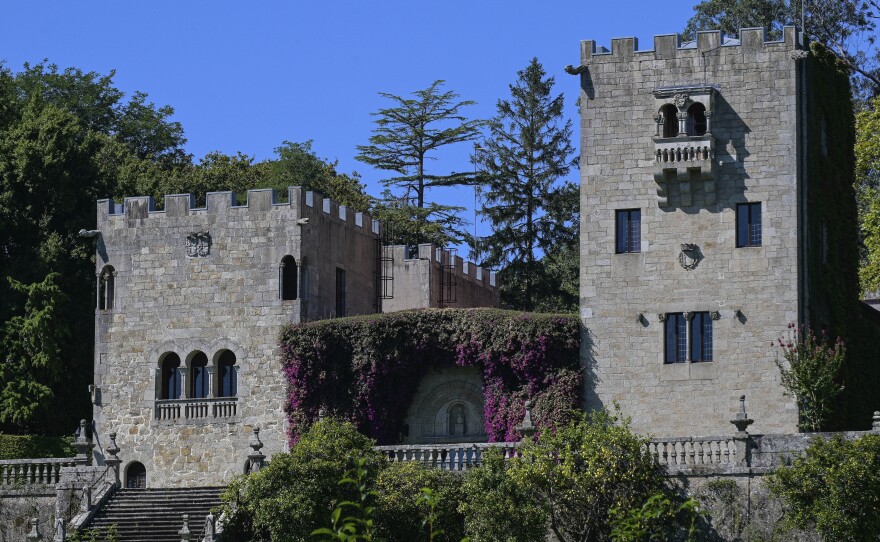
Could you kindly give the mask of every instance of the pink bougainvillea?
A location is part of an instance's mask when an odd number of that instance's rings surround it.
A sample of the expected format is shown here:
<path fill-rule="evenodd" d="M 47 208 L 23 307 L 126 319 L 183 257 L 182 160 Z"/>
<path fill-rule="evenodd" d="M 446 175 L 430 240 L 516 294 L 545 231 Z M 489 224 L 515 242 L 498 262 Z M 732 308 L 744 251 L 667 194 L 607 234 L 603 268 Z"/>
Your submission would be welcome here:
<path fill-rule="evenodd" d="M 287 411 L 289 416 L 291 442 L 316 419 L 320 410 L 352 422 L 364 433 L 384 444 L 398 442 L 403 428 L 403 419 L 422 377 L 429 369 L 456 366 L 474 366 L 482 369 L 485 425 L 490 441 L 507 441 L 519 438 L 515 428 L 523 419 L 525 401 L 530 398 L 535 404 L 533 414 L 539 427 L 551 427 L 564 422 L 578 406 L 582 385 L 578 354 L 580 335 L 579 321 L 572 315 L 540 314 L 492 309 L 431 309 L 321 321 L 291 326 L 282 334 L 281 341 L 285 376 L 289 384 Z"/>

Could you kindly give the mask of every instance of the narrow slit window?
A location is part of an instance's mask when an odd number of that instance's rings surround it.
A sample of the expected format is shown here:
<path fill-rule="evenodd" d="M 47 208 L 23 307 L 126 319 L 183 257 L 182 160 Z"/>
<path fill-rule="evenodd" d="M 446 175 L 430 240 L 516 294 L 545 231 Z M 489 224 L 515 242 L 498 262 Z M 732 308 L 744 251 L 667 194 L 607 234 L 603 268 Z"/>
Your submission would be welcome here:
<path fill-rule="evenodd" d="M 111 266 L 107 265 L 102 270 L 99 276 L 98 295 L 98 306 L 99 310 L 110 310 L 114 307 L 115 284 L 115 269 Z"/>
<path fill-rule="evenodd" d="M 293 300 L 297 299 L 297 268 L 295 259 L 292 256 L 288 255 L 281 259 L 280 267 L 281 297 L 282 300 Z"/>

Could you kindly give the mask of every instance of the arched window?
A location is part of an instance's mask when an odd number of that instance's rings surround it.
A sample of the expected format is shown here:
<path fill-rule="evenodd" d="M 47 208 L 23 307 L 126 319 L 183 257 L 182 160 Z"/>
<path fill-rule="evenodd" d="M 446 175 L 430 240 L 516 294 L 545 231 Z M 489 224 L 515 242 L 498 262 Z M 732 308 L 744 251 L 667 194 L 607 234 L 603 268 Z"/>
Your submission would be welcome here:
<path fill-rule="evenodd" d="M 180 359 L 178 355 L 174 353 L 168 353 L 161 362 L 161 374 L 162 382 L 161 399 L 179 399 L 181 395 L 181 382 Z"/>
<path fill-rule="evenodd" d="M 146 487 L 146 471 L 145 467 L 142 463 L 135 461 L 130 464 L 126 469 L 125 484 L 125 488 L 136 489 L 142 489 Z"/>
<path fill-rule="evenodd" d="M 220 355 L 217 362 L 218 372 L 218 397 L 237 397 L 237 377 L 236 356 L 231 350 L 225 350 Z"/>
<path fill-rule="evenodd" d="M 210 382 L 208 367 L 208 357 L 202 352 L 197 352 L 191 359 L 189 372 L 191 384 L 189 388 L 190 393 L 189 398 L 208 398 Z"/>
<path fill-rule="evenodd" d="M 110 265 L 105 265 L 99 276 L 98 283 L 98 306 L 99 310 L 108 310 L 112 309 L 114 304 L 115 278 L 115 269 Z"/>
<path fill-rule="evenodd" d="M 663 119 L 663 137 L 673 137 L 677 136 L 679 132 L 678 111 L 675 105 L 671 104 L 666 104 L 661 108 L 660 112 Z"/>
<path fill-rule="evenodd" d="M 686 132 L 688 136 L 701 136 L 705 134 L 707 130 L 707 126 L 706 109 L 704 105 L 698 102 L 694 102 L 688 109 L 687 113 Z"/>
<path fill-rule="evenodd" d="M 297 297 L 297 268 L 295 259 L 292 256 L 288 255 L 282 258 L 280 266 L 280 295 L 282 300 L 295 300 Z"/>

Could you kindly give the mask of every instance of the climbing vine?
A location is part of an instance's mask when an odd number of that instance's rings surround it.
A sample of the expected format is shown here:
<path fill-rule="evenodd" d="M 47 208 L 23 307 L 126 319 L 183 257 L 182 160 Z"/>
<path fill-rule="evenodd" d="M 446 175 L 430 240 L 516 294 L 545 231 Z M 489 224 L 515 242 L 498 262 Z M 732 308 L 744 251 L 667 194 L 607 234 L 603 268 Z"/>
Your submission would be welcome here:
<path fill-rule="evenodd" d="M 534 415 L 539 426 L 546 427 L 564 423 L 578 406 L 582 390 L 582 381 L 579 362 L 580 324 L 575 315 L 525 313 L 492 309 L 428 309 L 321 321 L 290 326 L 281 336 L 284 372 L 289 384 L 287 409 L 292 443 L 313 423 L 321 410 L 354 423 L 360 431 L 383 443 L 397 443 L 403 431 L 404 418 L 421 379 L 429 370 L 452 367 L 476 367 L 480 369 L 483 385 L 485 427 L 490 441 L 509 441 L 519 438 L 515 428 L 522 420 L 525 400 L 530 399 L 534 402 Z"/>

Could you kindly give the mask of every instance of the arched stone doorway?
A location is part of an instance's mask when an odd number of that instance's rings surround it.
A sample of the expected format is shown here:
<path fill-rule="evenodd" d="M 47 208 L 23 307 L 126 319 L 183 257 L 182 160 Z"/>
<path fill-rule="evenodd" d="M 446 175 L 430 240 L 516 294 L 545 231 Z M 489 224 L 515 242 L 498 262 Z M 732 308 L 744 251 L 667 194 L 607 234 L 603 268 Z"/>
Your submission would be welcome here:
<path fill-rule="evenodd" d="M 404 436 L 403 442 L 413 444 L 473 442 L 485 442 L 487 438 L 484 421 L 484 406 L 481 377 L 478 369 L 471 367 L 464 368 L 451 368 L 435 371 L 423 377 L 407 415 L 406 424 L 408 428 L 408 434 Z"/>

